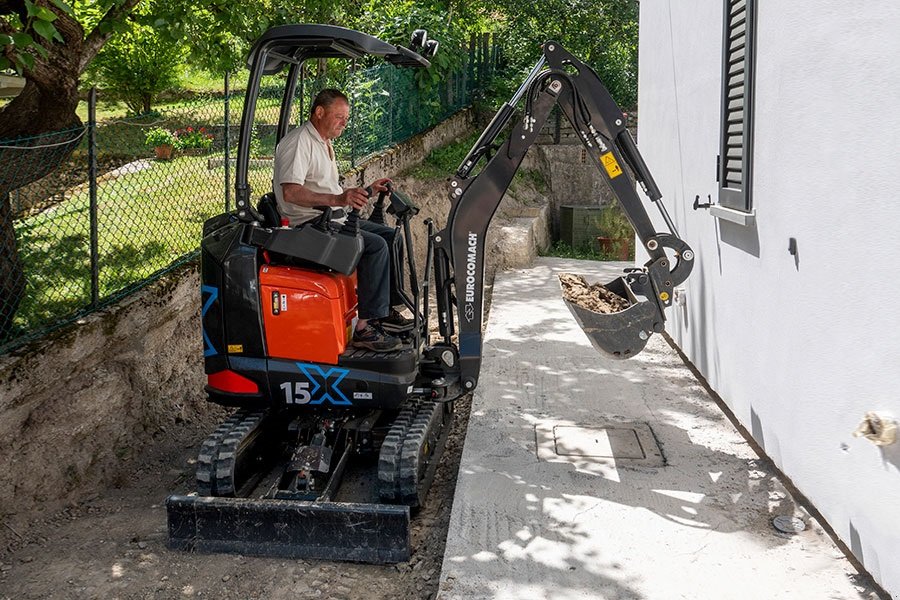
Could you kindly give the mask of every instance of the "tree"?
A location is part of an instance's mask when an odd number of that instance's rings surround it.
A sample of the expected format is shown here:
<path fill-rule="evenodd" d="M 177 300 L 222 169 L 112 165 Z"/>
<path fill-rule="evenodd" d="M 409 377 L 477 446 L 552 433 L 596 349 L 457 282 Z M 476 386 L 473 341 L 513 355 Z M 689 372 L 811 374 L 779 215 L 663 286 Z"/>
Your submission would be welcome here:
<path fill-rule="evenodd" d="M 122 100 L 133 114 L 145 114 L 151 111 L 151 103 L 157 94 L 178 85 L 178 70 L 185 51 L 180 44 L 166 41 L 152 27 L 131 23 L 128 30 L 110 40 L 98 55 L 94 62 L 94 67 L 108 93 L 115 98 Z"/>
<path fill-rule="evenodd" d="M 114 33 L 128 29 L 128 20 L 141 0 L 76 0 L 72 7 L 63 0 L 0 0 L 0 71 L 13 67 L 27 79 L 24 88 L 16 98 L 0 110 L 0 140 L 18 140 L 0 149 L 0 341 L 7 336 L 25 286 L 24 276 L 18 255 L 9 192 L 39 179 L 56 169 L 76 147 L 84 133 L 77 111 L 79 78 Z M 230 70 L 239 64 L 249 42 L 255 39 L 272 24 L 304 20 L 305 15 L 340 15 L 341 11 L 356 14 L 359 10 L 352 1 L 301 0 L 297 2 L 266 0 L 244 3 L 216 0 L 199 5 L 191 0 L 155 3 L 149 13 L 134 19 L 159 29 L 165 40 L 189 41 L 193 52 L 206 58 L 204 66 Z M 48 132 L 57 132 L 50 136 L 34 137 Z"/>
<path fill-rule="evenodd" d="M 82 134 L 78 129 L 82 124 L 75 112 L 78 100 L 78 81 L 85 68 L 114 32 L 114 25 L 120 22 L 140 0 L 102 0 L 93 4 L 101 14 L 87 31 L 75 16 L 74 10 L 62 0 L 0 0 L 0 70 L 14 66 L 26 79 L 24 88 L 11 102 L 0 110 L 0 140 L 19 139 L 55 131 L 65 132 L 51 137 L 24 139 L 9 147 L 0 149 L 0 309 L 0 339 L 4 338 L 9 330 L 25 284 L 17 249 L 9 197 L 12 190 L 41 178 L 56 168 L 78 144 Z"/>
<path fill-rule="evenodd" d="M 637 100 L 637 69 L 638 7 L 636 0 L 545 0 L 539 3 L 524 3 L 517 0 L 495 0 L 499 17 L 498 26 L 504 39 L 504 53 L 512 69 L 525 73 L 535 64 L 540 52 L 540 44 L 551 39 L 561 43 L 564 47 L 597 71 L 598 75 L 619 105 L 627 109 L 635 108 Z"/>

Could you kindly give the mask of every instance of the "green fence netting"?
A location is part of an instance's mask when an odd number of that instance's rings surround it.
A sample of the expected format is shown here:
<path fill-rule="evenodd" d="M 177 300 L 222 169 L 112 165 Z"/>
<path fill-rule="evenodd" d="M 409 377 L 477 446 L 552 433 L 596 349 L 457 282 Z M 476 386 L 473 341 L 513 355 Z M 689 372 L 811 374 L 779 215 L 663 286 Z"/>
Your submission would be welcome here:
<path fill-rule="evenodd" d="M 223 92 L 170 104 L 152 114 L 134 118 L 89 122 L 85 127 L 28 138 L 0 141 L 0 323 L 0 354 L 114 302 L 196 255 L 203 222 L 233 203 L 234 165 L 244 93 L 228 89 L 226 80 Z M 304 120 L 313 95 L 325 86 L 342 88 L 351 98 L 351 123 L 335 145 L 342 170 L 347 170 L 374 154 L 434 125 L 469 104 L 483 69 L 467 65 L 437 86 L 428 86 L 426 93 L 417 85 L 415 72 L 384 64 L 366 69 L 353 69 L 305 79 L 295 101 L 291 121 L 298 124 Z M 254 119 L 249 177 L 257 196 L 271 187 L 275 135 L 283 86 L 273 79 L 264 82 Z M 171 133 L 174 148 L 171 156 L 147 141 L 148 132 L 155 130 Z"/>

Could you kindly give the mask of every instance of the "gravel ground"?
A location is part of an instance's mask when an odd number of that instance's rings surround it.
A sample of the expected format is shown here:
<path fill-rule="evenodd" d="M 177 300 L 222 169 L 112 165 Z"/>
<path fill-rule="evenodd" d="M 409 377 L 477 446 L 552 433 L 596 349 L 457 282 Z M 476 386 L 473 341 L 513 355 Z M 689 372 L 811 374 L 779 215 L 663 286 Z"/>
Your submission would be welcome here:
<path fill-rule="evenodd" d="M 132 476 L 117 487 L 52 515 L 36 518 L 25 529 L 12 531 L 6 524 L 8 544 L 0 550 L 0 599 L 157 599 L 203 597 L 222 599 L 340 598 L 432 598 L 436 595 L 459 462 L 468 418 L 469 396 L 456 402 L 457 408 L 445 451 L 424 508 L 412 517 L 412 556 L 409 562 L 384 566 L 318 561 L 272 559 L 230 555 L 205 555 L 172 551 L 166 548 L 166 514 L 163 500 L 169 493 L 190 491 L 195 459 L 200 443 L 215 422 L 187 423 L 160 433 L 158 441 L 133 463 Z"/>

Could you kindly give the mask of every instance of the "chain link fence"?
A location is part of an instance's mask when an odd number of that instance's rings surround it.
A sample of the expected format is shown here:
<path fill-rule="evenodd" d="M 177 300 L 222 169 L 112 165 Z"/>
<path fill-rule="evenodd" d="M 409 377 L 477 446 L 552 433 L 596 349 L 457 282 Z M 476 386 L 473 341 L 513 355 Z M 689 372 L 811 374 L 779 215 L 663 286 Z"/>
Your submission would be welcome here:
<path fill-rule="evenodd" d="M 89 100 L 90 117 L 86 127 L 0 142 L 0 355 L 118 300 L 197 255 L 204 220 L 233 206 L 234 164 L 245 92 L 231 90 L 225 77 L 224 92 L 170 104 L 146 116 L 97 122 L 93 117 L 99 95 L 92 90 Z M 384 65 L 307 77 L 297 94 L 291 118 L 293 125 L 305 120 L 313 95 L 325 86 L 341 88 L 351 97 L 351 122 L 335 146 L 342 173 L 375 154 L 436 124 L 471 103 L 473 92 L 488 79 L 497 53 L 475 50 L 465 66 L 437 86 L 419 86 L 416 71 Z M 252 129 L 249 178 L 256 197 L 271 188 L 274 145 L 283 85 L 274 76 L 264 79 Z"/>

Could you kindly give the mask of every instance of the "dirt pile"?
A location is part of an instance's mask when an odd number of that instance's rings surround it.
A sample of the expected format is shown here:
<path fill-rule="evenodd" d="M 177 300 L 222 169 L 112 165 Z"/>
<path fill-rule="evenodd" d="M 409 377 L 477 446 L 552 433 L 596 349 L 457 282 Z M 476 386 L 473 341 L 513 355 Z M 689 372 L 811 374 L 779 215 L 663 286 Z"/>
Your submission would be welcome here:
<path fill-rule="evenodd" d="M 562 272 L 559 277 L 563 293 L 563 298 L 567 301 L 594 312 L 608 314 L 623 311 L 630 306 L 629 300 L 611 291 L 600 283 L 588 284 L 582 276 Z"/>

